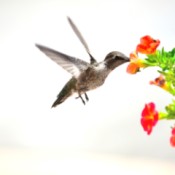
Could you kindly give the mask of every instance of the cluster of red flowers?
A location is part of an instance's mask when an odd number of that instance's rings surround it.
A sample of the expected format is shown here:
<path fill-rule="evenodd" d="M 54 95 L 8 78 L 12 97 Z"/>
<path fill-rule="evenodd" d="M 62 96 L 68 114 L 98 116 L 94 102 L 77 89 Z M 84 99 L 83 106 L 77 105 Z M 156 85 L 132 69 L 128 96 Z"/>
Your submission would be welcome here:
<path fill-rule="evenodd" d="M 159 114 L 155 107 L 155 105 L 152 101 L 151 103 L 145 104 L 145 106 L 143 110 L 142 111 L 141 124 L 144 130 L 145 131 L 146 131 L 148 135 L 151 134 L 152 130 L 152 129 L 157 123 L 159 119 Z M 170 138 L 170 142 L 173 147 L 175 147 L 175 125 L 172 129 L 171 134 L 172 134 Z"/>
<path fill-rule="evenodd" d="M 149 36 L 145 36 L 140 39 L 140 44 L 137 45 L 136 50 L 136 51 L 130 54 L 130 62 L 127 68 L 127 72 L 131 74 L 133 74 L 137 73 L 140 69 L 140 68 L 144 68 L 148 66 L 144 60 L 138 57 L 138 53 L 149 55 L 155 53 L 158 46 L 159 46 L 160 42 L 159 40 L 156 40 Z M 151 134 L 153 128 L 157 123 L 159 119 L 161 119 L 160 113 L 156 110 L 155 104 L 153 102 L 149 102 L 151 103 L 145 104 L 144 110 L 143 108 L 141 115 L 141 119 L 140 121 L 143 128 L 147 133 L 148 135 Z M 158 86 L 168 91 L 169 91 L 169 88 L 163 76 L 161 75 L 153 81 L 150 82 L 150 84 L 153 84 Z M 170 142 L 173 147 L 175 147 L 175 125 L 172 129 L 172 135 L 170 139 Z"/>
<path fill-rule="evenodd" d="M 151 37 L 147 35 L 143 37 L 140 40 L 140 44 L 137 45 L 136 50 L 136 51 L 130 54 L 130 63 L 127 68 L 127 72 L 131 74 L 134 74 L 140 70 L 140 68 L 143 68 L 147 66 L 144 61 L 143 59 L 142 61 L 142 59 L 138 57 L 138 53 L 145 54 L 153 54 L 155 53 L 158 46 L 159 46 L 160 42 L 159 40 L 156 40 Z"/>
<path fill-rule="evenodd" d="M 147 35 L 147 36 L 142 37 L 140 40 L 140 44 L 137 45 L 136 50 L 135 52 L 130 54 L 130 63 L 127 68 L 127 72 L 133 74 L 134 74 L 139 71 L 140 68 L 142 68 L 146 67 L 146 65 L 143 60 L 138 57 L 138 53 L 147 54 L 153 54 L 155 53 L 158 46 L 159 46 L 160 42 L 159 40 L 156 40 L 151 37 Z M 155 126 L 159 118 L 159 115 L 155 108 L 155 104 L 151 102 L 151 103 L 146 104 L 145 107 L 142 112 L 141 124 L 143 128 L 147 133 L 148 134 L 150 134 L 152 131 L 153 126 Z M 151 83 L 154 84 L 158 82 L 156 82 L 155 81 Z M 161 81 L 157 81 L 159 82 Z"/>

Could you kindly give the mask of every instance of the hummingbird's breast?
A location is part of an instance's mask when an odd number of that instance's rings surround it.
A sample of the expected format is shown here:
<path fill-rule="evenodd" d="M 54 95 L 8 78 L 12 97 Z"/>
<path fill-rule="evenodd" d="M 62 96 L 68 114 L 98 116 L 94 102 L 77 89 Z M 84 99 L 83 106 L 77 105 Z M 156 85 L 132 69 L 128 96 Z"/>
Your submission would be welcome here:
<path fill-rule="evenodd" d="M 77 87 L 78 91 L 83 92 L 85 92 L 90 90 L 95 89 L 100 86 L 103 85 L 104 82 L 106 78 L 109 73 L 109 70 L 108 72 L 107 68 L 100 69 L 95 67 L 90 67 L 80 75 L 77 82 Z"/>

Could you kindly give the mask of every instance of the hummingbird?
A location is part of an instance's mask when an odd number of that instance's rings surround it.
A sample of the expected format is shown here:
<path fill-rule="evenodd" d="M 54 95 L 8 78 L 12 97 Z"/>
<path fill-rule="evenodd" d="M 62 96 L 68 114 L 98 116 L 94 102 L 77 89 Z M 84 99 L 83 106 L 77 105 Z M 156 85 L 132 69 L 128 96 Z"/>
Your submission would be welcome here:
<path fill-rule="evenodd" d="M 84 106 L 89 99 L 88 96 L 86 92 L 97 88 L 103 85 L 106 79 L 110 72 L 111 72 L 117 67 L 127 62 L 129 62 L 129 58 L 122 53 L 118 51 L 113 51 L 107 54 L 104 60 L 100 62 L 97 62 L 90 52 L 89 48 L 85 40 L 80 32 L 76 26 L 73 22 L 70 17 L 67 17 L 69 23 L 74 32 L 84 47 L 90 58 L 90 63 L 72 56 L 63 53 L 50 48 L 39 44 L 35 44 L 36 47 L 52 60 L 72 75 L 72 77 L 65 85 L 57 96 L 57 98 L 52 105 L 52 107 L 56 107 L 58 105 L 62 103 L 71 96 L 76 93 L 79 95 L 75 98 L 80 98 Z M 81 95 L 85 95 L 86 102 L 85 101 Z"/>

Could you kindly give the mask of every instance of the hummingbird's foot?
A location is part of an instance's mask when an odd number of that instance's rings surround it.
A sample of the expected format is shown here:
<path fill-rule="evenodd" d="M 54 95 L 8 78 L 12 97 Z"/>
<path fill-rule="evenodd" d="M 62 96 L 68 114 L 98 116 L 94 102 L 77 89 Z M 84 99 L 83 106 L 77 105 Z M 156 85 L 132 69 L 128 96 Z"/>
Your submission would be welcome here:
<path fill-rule="evenodd" d="M 89 101 L 88 95 L 85 93 L 85 97 L 86 101 Z M 82 100 L 83 99 L 81 95 L 77 96 L 79 97 L 75 97 L 76 99 L 81 98 L 81 100 L 83 101 L 85 100 Z"/>
<path fill-rule="evenodd" d="M 81 95 L 79 96 L 82 101 L 82 102 L 85 106 L 85 102 Z"/>
<path fill-rule="evenodd" d="M 89 99 L 86 93 L 85 94 L 86 101 L 89 101 Z"/>
<path fill-rule="evenodd" d="M 79 97 L 81 99 L 83 104 L 85 105 L 86 104 L 84 100 L 80 94 L 78 95 L 80 96 L 74 98 L 78 99 Z M 88 96 L 87 99 L 86 97 L 85 95 L 86 100 L 87 100 Z"/>

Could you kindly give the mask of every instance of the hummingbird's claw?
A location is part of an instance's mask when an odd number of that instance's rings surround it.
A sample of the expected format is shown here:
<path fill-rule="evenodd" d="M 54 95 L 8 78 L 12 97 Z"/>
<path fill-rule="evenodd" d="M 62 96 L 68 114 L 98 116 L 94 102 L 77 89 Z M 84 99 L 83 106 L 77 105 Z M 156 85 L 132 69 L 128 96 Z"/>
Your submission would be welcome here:
<path fill-rule="evenodd" d="M 78 95 L 80 96 L 74 98 L 78 99 L 79 97 L 84 105 L 86 104 L 84 100 L 80 94 Z M 86 93 L 85 94 L 86 101 L 90 100 L 89 99 Z"/>
<path fill-rule="evenodd" d="M 86 101 L 89 101 L 89 99 L 86 93 L 85 94 Z"/>
<path fill-rule="evenodd" d="M 82 101 L 83 104 L 85 105 L 86 104 L 84 100 L 81 95 L 79 96 Z"/>
<path fill-rule="evenodd" d="M 85 103 L 85 102 L 81 95 L 77 96 L 79 97 L 75 97 L 76 99 L 81 98 L 81 99 L 84 105 Z M 86 101 L 89 101 L 88 95 L 85 93 L 84 93 Z"/>

